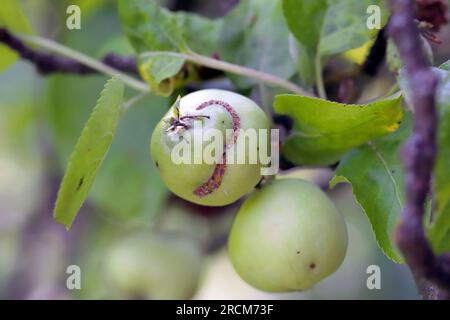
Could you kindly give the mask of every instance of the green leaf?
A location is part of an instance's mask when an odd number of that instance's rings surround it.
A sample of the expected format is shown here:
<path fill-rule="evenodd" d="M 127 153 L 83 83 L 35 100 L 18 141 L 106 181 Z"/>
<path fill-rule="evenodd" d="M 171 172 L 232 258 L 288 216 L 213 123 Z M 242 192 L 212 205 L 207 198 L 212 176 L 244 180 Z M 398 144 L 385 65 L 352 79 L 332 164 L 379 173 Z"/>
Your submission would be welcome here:
<path fill-rule="evenodd" d="M 92 201 L 111 219 L 122 225 L 141 226 L 147 226 L 155 222 L 155 218 L 160 212 L 161 207 L 166 199 L 168 191 L 161 179 L 155 164 L 150 158 L 148 146 L 150 137 L 155 126 L 166 112 L 169 106 L 167 99 L 149 95 L 133 106 L 133 110 L 122 114 L 113 144 L 107 158 L 102 165 L 102 170 L 98 173 L 95 184 L 90 193 Z"/>
<path fill-rule="evenodd" d="M 184 65 L 185 59 L 181 58 L 175 58 L 161 55 L 155 57 L 140 59 L 139 66 L 139 72 L 141 76 L 150 86 L 154 94 L 162 96 L 169 96 L 174 90 L 176 81 L 175 77 Z"/>
<path fill-rule="evenodd" d="M 428 238 L 431 243 L 434 250 L 437 254 L 441 254 L 450 250 L 450 170 L 448 164 L 448 160 L 450 156 L 450 101 L 450 63 L 446 62 L 438 68 L 430 68 L 439 81 L 436 96 L 436 100 L 439 116 L 439 123 L 437 135 L 438 152 L 436 162 L 434 169 L 434 189 L 435 193 L 434 198 L 434 213 L 433 220 L 427 231 Z M 398 81 L 408 104 L 411 105 L 411 90 L 408 79 L 405 74 L 405 72 L 402 68 L 399 73 Z"/>
<path fill-rule="evenodd" d="M 337 162 L 348 150 L 361 145 L 372 139 L 394 132 L 398 128 L 398 124 L 402 117 L 401 97 L 394 97 L 390 99 L 362 105 L 351 105 L 338 103 L 311 97 L 292 95 L 278 95 L 275 100 L 274 109 L 276 113 L 290 116 L 294 121 L 293 130 L 284 142 L 282 148 L 283 155 L 290 161 L 298 165 L 304 164 L 311 165 L 328 165 Z"/>
<path fill-rule="evenodd" d="M 300 76 L 301 85 L 305 87 L 310 88 L 314 85 L 316 75 L 315 74 L 315 66 L 312 62 L 314 58 L 311 52 L 307 50 L 305 46 L 298 42 L 293 35 L 289 35 L 289 49 L 290 55 L 296 65 L 298 73 Z"/>
<path fill-rule="evenodd" d="M 322 28 L 326 14 L 328 5 L 327 0 L 308 0 L 304 1 L 290 0 L 283 0 L 283 9 L 284 15 L 290 30 L 298 41 L 290 45 L 295 49 L 295 61 L 297 61 L 297 68 L 301 77 L 307 86 L 312 86 L 315 80 L 315 59 L 319 46 Z"/>
<path fill-rule="evenodd" d="M 447 105 L 447 111 L 440 113 L 444 116 L 440 122 L 440 127 L 438 138 L 439 153 L 435 170 L 435 176 L 436 202 L 437 206 L 435 210 L 434 220 L 428 231 L 428 236 L 433 246 L 434 251 L 438 254 L 450 251 L 450 183 L 449 185 L 450 173 L 448 162 L 450 151 L 449 145 L 450 139 L 450 112 Z"/>
<path fill-rule="evenodd" d="M 98 172 L 93 185 L 89 193 L 89 201 L 102 212 L 102 216 L 122 226 L 147 226 L 154 223 L 154 219 L 160 211 L 162 201 L 166 200 L 167 189 L 161 180 L 155 166 L 149 158 L 149 152 L 147 147 L 152 131 L 159 120 L 166 113 L 169 106 L 167 99 L 148 95 L 134 105 L 131 111 L 122 114 L 113 142 L 107 156 Z M 81 82 L 79 76 L 57 75 L 52 77 L 49 89 L 49 99 L 46 104 L 48 117 L 53 141 L 59 156 L 60 166 L 64 166 L 68 161 L 70 154 L 83 126 L 92 110 L 92 105 L 97 98 L 99 90 L 104 84 L 102 77 L 90 77 Z M 78 42 L 70 42 L 70 45 L 76 46 Z"/>
<path fill-rule="evenodd" d="M 411 132 L 411 117 L 408 113 L 398 131 L 392 134 L 380 138 L 351 151 L 343 157 L 336 170 L 336 174 L 330 183 L 331 187 L 345 180 L 351 183 L 355 197 L 367 216 L 379 246 L 387 257 L 396 262 L 402 263 L 403 259 L 394 242 L 394 230 L 403 208 L 404 202 L 404 175 L 403 166 L 399 158 L 399 150 Z"/>
<path fill-rule="evenodd" d="M 437 158 L 434 170 L 435 210 L 432 224 L 428 230 L 428 237 L 432 244 L 434 251 L 439 254 L 450 251 L 450 169 L 448 161 L 450 157 L 450 73 L 448 70 L 449 65 L 448 62 L 439 67 L 442 69 L 432 68 L 438 76 L 440 81 L 438 88 L 436 97 L 439 113 L 439 124 L 437 136 L 438 150 Z"/>
<path fill-rule="evenodd" d="M 195 14 L 182 12 L 173 13 L 176 17 L 178 24 L 185 32 L 186 41 L 191 49 L 196 52 L 205 55 L 211 55 L 217 52 L 217 47 L 223 23 L 223 19 L 217 18 L 213 20 L 202 17 Z"/>
<path fill-rule="evenodd" d="M 84 128 L 70 158 L 68 166 L 59 190 L 54 211 L 54 218 L 59 222 L 63 224 L 69 229 L 78 211 L 85 200 L 92 185 L 99 167 L 104 159 L 112 141 L 119 119 L 123 97 L 124 83 L 117 78 L 113 78 L 107 82 L 100 96 L 100 98 Z"/>
<path fill-rule="evenodd" d="M 0 28 L 4 27 L 13 32 L 28 33 L 34 32 L 28 19 L 24 13 L 19 0 L 2 0 L 0 7 Z M 0 43 L 0 72 L 4 71 L 18 59 L 18 55 L 12 50 L 5 46 Z"/>
<path fill-rule="evenodd" d="M 378 5 L 381 10 L 381 25 L 385 24 L 387 20 L 388 14 L 385 8 L 383 0 L 360 0 L 356 1 L 328 0 L 284 0 L 283 3 L 284 14 L 290 30 L 294 35 L 298 41 L 301 49 L 299 53 L 302 56 L 297 59 L 314 66 L 316 59 L 322 60 L 323 58 L 342 53 L 348 50 L 360 47 L 369 40 L 374 37 L 378 30 L 371 30 L 367 28 L 366 23 L 369 16 L 366 12 L 367 8 L 371 5 Z M 312 75 L 309 69 L 300 69 L 302 78 L 306 80 L 310 79 Z"/>
<path fill-rule="evenodd" d="M 119 11 L 126 34 L 135 50 L 140 53 L 151 51 L 163 51 L 188 52 L 192 49 L 200 53 L 209 55 L 213 52 L 221 23 L 221 20 L 213 21 L 196 15 L 179 12 L 175 13 L 161 7 L 157 1 L 137 0 L 119 0 Z M 155 94 L 166 96 L 170 95 L 175 88 L 176 81 L 172 78 L 179 73 L 186 59 L 182 58 L 160 55 L 139 59 L 139 70 L 142 77 L 148 83 Z"/>
<path fill-rule="evenodd" d="M 148 143 L 153 129 L 170 106 L 168 100 L 154 95 L 147 95 L 135 104 L 128 112 L 122 113 L 113 143 L 89 193 L 89 201 L 102 212 L 101 220 L 107 219 L 122 227 L 127 226 L 147 226 L 155 222 L 155 218 L 160 212 L 160 203 L 166 199 L 167 189 L 159 176 L 157 169 L 149 158 Z M 51 136 L 58 158 L 58 166 L 63 168 L 67 164 L 73 148 L 87 119 L 107 79 L 106 77 L 87 77 L 80 81 L 80 76 L 63 74 L 65 75 L 55 75 L 48 79 L 47 100 L 44 105 Z M 65 45 L 76 48 L 100 59 L 108 52 L 117 52 L 123 55 L 135 54 L 121 30 L 116 27 L 117 17 L 112 9 L 108 15 L 104 10 L 95 11 L 83 20 L 83 28 L 91 30 L 88 39 L 84 34 L 66 30 L 63 37 Z M 105 25 L 112 26 L 107 29 L 100 27 Z M 102 43 L 97 42 L 102 38 Z"/>
<path fill-rule="evenodd" d="M 366 11 L 370 5 L 376 5 L 380 7 L 381 11 L 381 27 L 385 24 L 388 18 L 388 12 L 385 6 L 385 0 L 360 0 L 354 1 L 328 0 L 327 12 L 322 27 L 318 52 L 321 57 L 329 56 L 342 53 L 350 49 L 359 47 L 375 36 L 379 30 L 375 29 L 371 30 L 366 26 L 368 15 Z"/>
<path fill-rule="evenodd" d="M 258 70 L 273 74 L 285 79 L 288 79 L 296 73 L 296 65 L 293 59 L 289 59 L 289 31 L 282 13 L 282 4 L 281 0 L 264 1 L 256 0 L 248 0 L 246 1 L 241 1 L 224 19 L 222 30 L 219 37 L 218 46 L 221 59 Z M 253 79 L 232 75 L 228 75 L 239 89 L 246 89 L 257 84 Z"/>
<path fill-rule="evenodd" d="M 283 0 L 283 12 L 289 27 L 291 31 L 297 39 L 310 53 L 315 54 L 317 51 L 319 46 L 322 30 L 327 12 L 328 4 L 328 0 L 306 0 L 302 1 L 294 0 Z M 337 11 L 336 14 L 340 14 Z"/>
<path fill-rule="evenodd" d="M 138 53 L 154 50 L 166 51 L 183 50 L 189 50 L 184 38 L 184 32 L 178 24 L 175 16 L 167 10 L 160 7 L 158 1 L 136 0 L 119 0 L 119 12 L 124 29 L 132 45 Z"/>
<path fill-rule="evenodd" d="M 160 7 L 157 1 L 133 0 L 121 0 L 119 3 L 119 11 L 125 31 L 132 45 L 138 53 L 149 51 L 188 51 L 189 49 L 184 39 L 184 32 L 178 23 L 175 15 Z M 185 59 L 160 56 L 157 56 L 145 59 L 142 59 L 139 64 L 139 70 L 143 79 L 147 81 L 151 88 L 156 94 L 165 95 L 169 95 L 173 90 L 169 82 L 161 84 L 161 82 L 177 74 L 181 69 Z"/>

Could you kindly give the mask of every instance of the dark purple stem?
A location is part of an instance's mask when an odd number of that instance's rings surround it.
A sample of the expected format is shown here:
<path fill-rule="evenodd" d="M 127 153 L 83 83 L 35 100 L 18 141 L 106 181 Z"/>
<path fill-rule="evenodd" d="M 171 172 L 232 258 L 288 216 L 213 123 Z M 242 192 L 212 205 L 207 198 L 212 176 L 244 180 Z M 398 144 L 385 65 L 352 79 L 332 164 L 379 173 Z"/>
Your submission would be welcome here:
<path fill-rule="evenodd" d="M 46 74 L 57 73 L 69 73 L 82 75 L 98 73 L 97 71 L 78 62 L 72 59 L 54 55 L 36 50 L 27 46 L 17 37 L 4 28 L 0 28 L 0 43 L 2 43 L 18 53 L 22 59 L 29 61 L 35 65 L 39 73 L 46 75 Z M 132 57 L 122 57 L 112 53 L 107 55 L 103 59 L 104 63 L 116 69 L 124 72 L 137 74 L 136 58 Z"/>
<path fill-rule="evenodd" d="M 433 74 L 423 53 L 418 30 L 414 22 L 415 14 L 415 2 L 410 0 L 389 0 L 392 13 L 389 25 L 389 32 L 397 47 L 411 85 L 412 99 L 412 106 L 415 111 L 414 118 L 414 126 L 412 134 L 405 144 L 401 156 L 406 170 L 406 201 L 401 220 L 396 231 L 396 240 L 399 247 L 416 280 L 419 289 L 425 298 L 450 298 L 450 275 L 449 260 L 447 256 L 436 256 L 426 238 L 423 225 L 426 199 L 430 190 L 431 178 L 436 155 L 436 139 L 437 117 L 435 105 L 435 94 L 437 86 L 437 80 Z M 430 295 L 424 292 L 424 288 L 429 291 L 438 291 Z"/>

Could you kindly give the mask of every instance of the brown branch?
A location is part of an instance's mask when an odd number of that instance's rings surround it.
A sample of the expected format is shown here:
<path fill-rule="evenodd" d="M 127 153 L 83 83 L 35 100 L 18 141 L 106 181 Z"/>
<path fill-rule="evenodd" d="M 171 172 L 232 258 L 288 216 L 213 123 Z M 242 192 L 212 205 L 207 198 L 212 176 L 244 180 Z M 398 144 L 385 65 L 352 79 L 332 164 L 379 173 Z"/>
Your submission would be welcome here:
<path fill-rule="evenodd" d="M 55 73 L 64 73 L 82 75 L 90 75 L 99 73 L 98 71 L 70 58 L 63 57 L 38 50 L 26 45 L 21 39 L 17 37 L 5 28 L 0 28 L 0 44 L 2 43 L 14 51 L 18 53 L 21 58 L 30 62 L 34 65 L 39 73 L 43 75 L 47 75 Z M 109 53 L 103 57 L 102 62 L 107 65 L 117 70 L 127 73 L 138 75 L 136 56 L 121 56 L 113 53 Z M 196 66 L 194 71 L 197 78 L 202 81 L 215 79 L 224 75 L 224 72 L 202 66 Z M 189 69 L 186 63 L 180 72 L 187 78 L 189 77 Z M 218 54 L 213 54 L 212 57 L 220 61 Z"/>
<path fill-rule="evenodd" d="M 417 27 L 414 22 L 415 14 L 415 2 L 410 0 L 389 0 L 392 13 L 389 25 L 389 32 L 397 47 L 411 85 L 412 99 L 412 106 L 415 111 L 414 118 L 414 126 L 412 134 L 405 144 L 401 153 L 406 172 L 406 201 L 400 222 L 396 231 L 396 240 L 399 247 L 416 280 L 419 289 L 435 287 L 438 293 L 430 295 L 435 298 L 450 298 L 450 272 L 448 256 L 436 256 L 426 238 L 423 225 L 426 199 L 430 190 L 431 177 L 436 154 L 436 139 L 437 117 L 435 105 L 435 94 L 437 86 L 437 81 L 428 65 L 427 60 L 423 52 Z M 424 298 L 431 297 L 422 291 Z"/>
<path fill-rule="evenodd" d="M 22 59 L 26 60 L 34 64 L 39 73 L 46 75 L 53 73 L 69 73 L 83 75 L 98 73 L 97 71 L 78 62 L 72 59 L 53 55 L 36 50 L 24 44 L 20 39 L 4 28 L 0 28 L 0 43 L 2 43 L 18 53 Z M 133 57 L 123 57 L 110 53 L 104 57 L 102 61 L 106 64 L 116 69 L 124 72 L 137 74 L 136 59 Z"/>

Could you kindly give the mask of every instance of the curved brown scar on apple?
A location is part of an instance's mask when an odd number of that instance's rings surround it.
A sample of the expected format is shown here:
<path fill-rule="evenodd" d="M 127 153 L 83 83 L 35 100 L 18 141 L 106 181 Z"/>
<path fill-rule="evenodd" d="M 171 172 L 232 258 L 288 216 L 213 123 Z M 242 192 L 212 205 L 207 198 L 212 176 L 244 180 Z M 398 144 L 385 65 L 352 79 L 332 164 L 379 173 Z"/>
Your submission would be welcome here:
<path fill-rule="evenodd" d="M 203 197 L 213 192 L 220 187 L 225 173 L 227 165 L 226 152 L 232 145 L 236 143 L 239 132 L 240 126 L 240 118 L 236 112 L 231 105 L 223 101 L 219 100 L 210 100 L 203 103 L 196 108 L 197 110 L 201 110 L 214 105 L 218 105 L 224 108 L 230 115 L 232 119 L 232 127 L 233 133 L 230 138 L 225 145 L 225 150 L 223 154 L 221 163 L 216 165 L 212 174 L 208 180 L 194 190 L 194 194 L 200 197 Z"/>

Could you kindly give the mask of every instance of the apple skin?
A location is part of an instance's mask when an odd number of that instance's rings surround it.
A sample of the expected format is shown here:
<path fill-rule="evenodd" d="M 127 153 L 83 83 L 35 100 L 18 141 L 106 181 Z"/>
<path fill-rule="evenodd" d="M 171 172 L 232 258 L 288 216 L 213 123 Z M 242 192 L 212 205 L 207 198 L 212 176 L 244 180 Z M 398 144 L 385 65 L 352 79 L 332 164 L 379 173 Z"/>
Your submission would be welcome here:
<path fill-rule="evenodd" d="M 150 146 L 151 156 L 159 171 L 162 179 L 166 185 L 173 193 L 186 200 L 200 205 L 211 206 L 223 206 L 234 202 L 252 190 L 261 178 L 261 169 L 262 165 L 258 156 L 257 163 L 251 164 L 246 159 L 245 164 L 227 164 L 220 186 L 211 193 L 203 196 L 199 196 L 193 192 L 211 177 L 216 165 L 204 163 L 198 164 L 176 164 L 172 161 L 171 153 L 179 137 L 166 131 L 169 126 L 168 122 L 173 114 L 173 106 L 156 127 L 152 135 Z M 240 118 L 240 129 L 267 129 L 268 150 L 270 146 L 270 126 L 266 115 L 259 106 L 247 97 L 226 90 L 208 89 L 194 92 L 180 98 L 180 115 L 195 115 L 208 116 L 210 119 L 203 118 L 204 131 L 211 127 L 222 131 L 224 141 L 228 141 L 230 136 L 225 130 L 232 129 L 233 119 L 229 112 L 221 106 L 215 105 L 199 110 L 195 109 L 205 101 L 216 100 L 225 102 L 231 106 Z M 237 148 L 245 142 L 244 136 L 239 135 L 236 142 Z M 183 135 L 190 134 L 193 138 L 194 132 L 194 126 L 184 131 Z M 257 152 L 257 150 L 250 150 L 247 143 L 246 152 Z M 203 142 L 203 149 L 211 142 Z"/>
<path fill-rule="evenodd" d="M 107 283 L 111 286 L 111 289 L 128 298 L 149 299 L 163 300 L 168 299 L 191 299 L 197 289 L 202 267 L 203 257 L 199 245 L 191 238 L 179 233 L 166 232 L 150 233 L 139 232 L 124 237 L 114 243 L 108 250 L 104 264 L 104 270 Z"/>
<path fill-rule="evenodd" d="M 347 245 L 347 231 L 345 221 L 333 203 L 323 191 L 312 183 L 299 179 L 282 179 L 269 182 L 260 189 L 251 194 L 239 210 L 232 227 L 228 244 L 229 256 L 233 266 L 242 279 L 257 289 L 269 292 L 279 292 L 298 291 L 308 289 L 337 270 L 343 261 L 346 253 Z"/>

